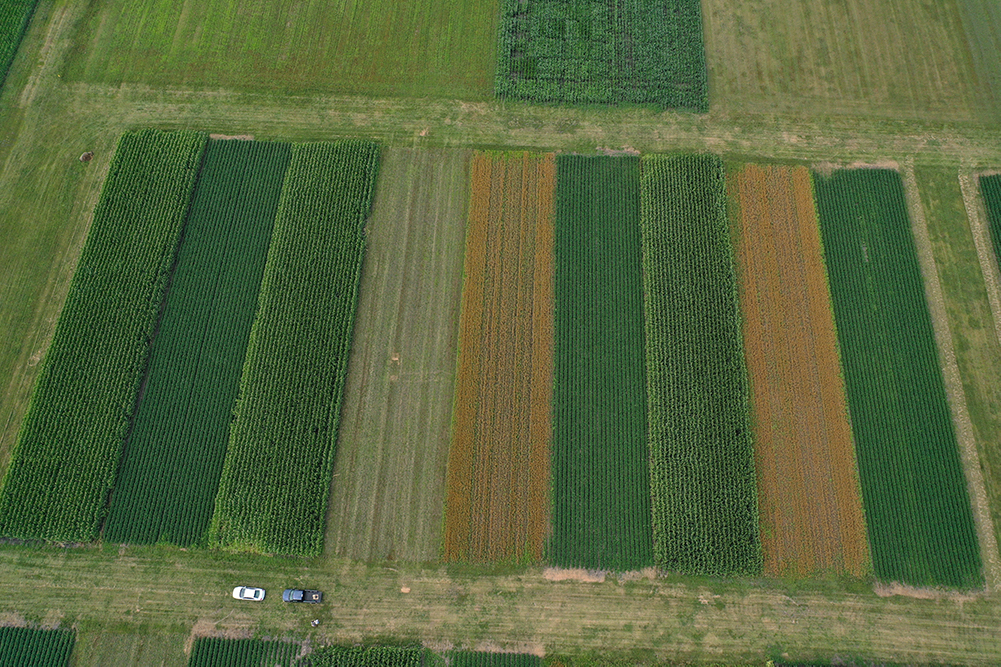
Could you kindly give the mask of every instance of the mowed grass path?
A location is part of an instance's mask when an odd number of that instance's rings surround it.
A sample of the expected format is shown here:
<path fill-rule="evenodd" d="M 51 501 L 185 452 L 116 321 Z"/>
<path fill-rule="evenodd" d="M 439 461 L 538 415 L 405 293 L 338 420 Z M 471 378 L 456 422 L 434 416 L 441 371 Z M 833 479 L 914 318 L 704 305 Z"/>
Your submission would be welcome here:
<path fill-rule="evenodd" d="M 440 548 L 446 462 L 450 440 L 467 205 L 469 150 L 384 149 L 371 217 L 367 225 L 367 252 L 363 267 L 353 345 L 348 371 L 327 526 L 326 551 L 361 560 L 391 559 L 425 561 L 437 558 Z"/>
<path fill-rule="evenodd" d="M 219 88 L 296 93 L 323 91 L 385 96 L 440 97 L 484 100 L 493 96 L 498 0 L 306 0 L 294 3 L 277 3 L 267 0 L 112 0 L 91 4 L 77 29 L 64 76 L 69 80 L 115 84 L 129 82 L 171 87 Z"/>

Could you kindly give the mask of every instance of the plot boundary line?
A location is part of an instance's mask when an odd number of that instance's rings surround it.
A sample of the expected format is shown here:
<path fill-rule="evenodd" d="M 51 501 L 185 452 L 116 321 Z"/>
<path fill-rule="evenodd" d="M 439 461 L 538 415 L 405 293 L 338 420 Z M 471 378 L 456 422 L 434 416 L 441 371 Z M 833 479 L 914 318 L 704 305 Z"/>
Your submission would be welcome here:
<path fill-rule="evenodd" d="M 949 407 L 956 433 L 960 457 L 970 497 L 978 537 L 985 580 L 985 588 L 988 593 L 1001 588 L 1001 559 L 991 517 L 978 451 L 953 344 L 943 293 L 918 187 L 913 161 L 908 161 L 903 170 L 905 195 L 930 314 Z"/>

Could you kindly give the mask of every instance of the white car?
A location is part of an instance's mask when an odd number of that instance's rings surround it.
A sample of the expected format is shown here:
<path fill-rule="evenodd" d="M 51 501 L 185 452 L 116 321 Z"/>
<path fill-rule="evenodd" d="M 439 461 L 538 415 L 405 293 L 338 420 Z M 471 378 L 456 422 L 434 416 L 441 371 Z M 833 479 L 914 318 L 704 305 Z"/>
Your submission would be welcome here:
<path fill-rule="evenodd" d="M 265 597 L 265 590 L 261 588 L 239 586 L 233 589 L 232 596 L 235 599 L 239 600 L 262 601 Z"/>

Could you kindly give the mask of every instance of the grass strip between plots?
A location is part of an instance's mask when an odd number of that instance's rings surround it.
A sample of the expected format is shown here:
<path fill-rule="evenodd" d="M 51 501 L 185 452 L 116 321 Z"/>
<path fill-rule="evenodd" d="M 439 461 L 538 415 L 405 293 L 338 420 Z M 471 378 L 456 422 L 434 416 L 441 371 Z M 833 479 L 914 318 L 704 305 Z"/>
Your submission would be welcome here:
<path fill-rule="evenodd" d="M 850 410 L 875 575 L 878 579 L 919 586 L 942 585 L 966 589 L 983 585 L 979 546 L 938 358 L 930 315 L 906 206 L 902 179 L 895 170 L 859 169 L 815 177 L 815 191 Z"/>
<path fill-rule="evenodd" d="M 498 97 L 575 104 L 653 103 L 660 106 L 704 112 L 708 110 L 707 77 L 700 0 L 673 0 L 670 8 L 655 0 L 531 0 L 502 0 L 495 91 Z"/>
<path fill-rule="evenodd" d="M 0 667 L 63 667 L 68 666 L 75 642 L 75 633 L 69 629 L 48 630 L 20 627 L 0 627 Z"/>
<path fill-rule="evenodd" d="M 127 440 L 104 529 L 104 538 L 114 542 L 153 543 L 166 540 L 182 547 L 204 541 L 213 510 L 249 335 L 257 306 L 259 289 L 290 149 L 289 144 L 240 141 L 212 141 L 208 144 L 185 227 L 163 312 L 150 353 L 150 362 L 130 436 Z"/>
<path fill-rule="evenodd" d="M 80 542 L 94 539 L 104 515 L 108 492 L 114 482 L 123 443 L 135 405 L 137 393 L 204 148 L 206 136 L 195 132 L 167 133 L 146 130 L 122 136 L 94 214 L 93 222 L 16 444 L 0 495 L 0 534 L 11 537 Z"/>
<path fill-rule="evenodd" d="M 294 144 L 280 200 L 259 299 L 259 311 L 251 332 L 237 406 L 210 531 L 210 543 L 226 548 L 292 555 L 317 555 L 321 551 L 343 389 L 355 313 L 358 285 L 365 245 L 364 226 L 369 211 L 380 151 L 374 143 L 344 140 L 333 144 Z"/>
<path fill-rule="evenodd" d="M 748 376 L 744 357 L 733 252 L 728 227 L 724 169 L 720 158 L 710 155 L 645 156 L 642 161 L 642 217 L 653 529 L 655 564 L 666 569 L 705 576 L 760 573 L 762 565 L 754 460 L 750 427 Z"/>
<path fill-rule="evenodd" d="M 640 217 L 640 160 L 635 157 L 593 157 L 562 155 L 557 157 L 556 226 L 556 297 L 552 459 L 553 531 L 546 556 L 551 563 L 564 567 L 632 571 L 653 565 L 646 413 L 647 408 Z"/>
<path fill-rule="evenodd" d="M 0 5 L 0 89 L 2 87 L 28 25 L 35 10 L 38 0 L 5 0 Z"/>
<path fill-rule="evenodd" d="M 263 665 L 270 667 L 293 667 L 298 663 L 297 658 L 301 648 L 299 644 L 273 640 L 247 639 L 229 639 L 209 637 L 200 637 L 195 640 L 190 658 L 187 663 L 188 667 L 257 667 Z"/>

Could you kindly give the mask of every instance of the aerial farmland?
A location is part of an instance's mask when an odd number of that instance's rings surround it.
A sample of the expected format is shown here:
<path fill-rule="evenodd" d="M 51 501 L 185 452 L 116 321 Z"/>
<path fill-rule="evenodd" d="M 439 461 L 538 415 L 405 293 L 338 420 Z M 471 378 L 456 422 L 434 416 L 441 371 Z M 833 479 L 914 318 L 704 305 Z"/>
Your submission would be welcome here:
<path fill-rule="evenodd" d="M 599 665 L 1001 665 L 1001 6 L 992 0 L 302 0 L 8 0 L 0 3 L 0 665 L 543 667 Z"/>

